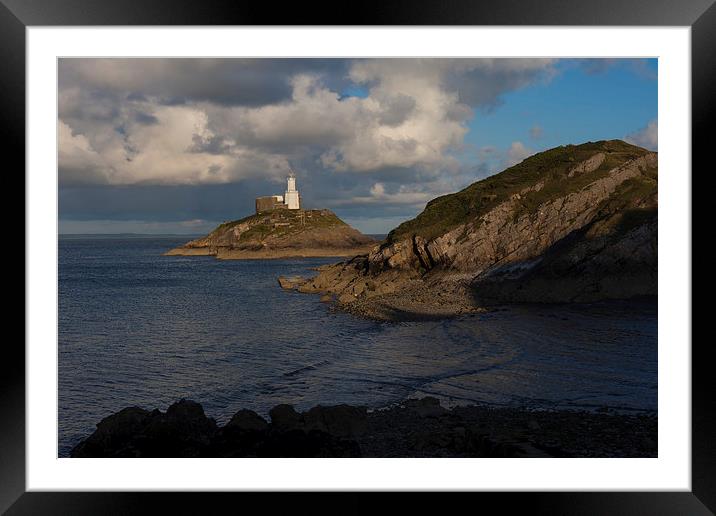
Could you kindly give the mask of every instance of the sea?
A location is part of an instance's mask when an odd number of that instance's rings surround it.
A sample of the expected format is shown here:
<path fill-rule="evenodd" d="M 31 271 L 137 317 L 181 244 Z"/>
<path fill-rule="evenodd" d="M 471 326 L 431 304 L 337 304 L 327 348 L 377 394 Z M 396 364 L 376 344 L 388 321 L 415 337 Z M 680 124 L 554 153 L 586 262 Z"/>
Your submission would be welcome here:
<path fill-rule="evenodd" d="M 201 403 L 207 414 L 221 424 L 243 407 L 265 414 L 276 404 L 288 403 L 300 410 L 319 405 L 346 403 L 377 409 L 391 406 L 409 398 L 435 396 L 445 405 L 480 404 L 538 409 L 608 410 L 631 413 L 657 412 L 657 309 L 655 301 L 625 301 L 575 305 L 524 305 L 500 307 L 489 312 L 440 321 L 387 323 L 362 319 L 332 309 L 317 296 L 282 290 L 276 279 L 282 275 L 309 275 L 314 267 L 338 261 L 334 258 L 222 261 L 209 257 L 162 256 L 164 252 L 189 240 L 186 236 L 63 236 L 59 237 L 58 455 L 65 458 L 79 441 L 88 436 L 100 420 L 129 405 L 162 410 L 183 397 Z"/>

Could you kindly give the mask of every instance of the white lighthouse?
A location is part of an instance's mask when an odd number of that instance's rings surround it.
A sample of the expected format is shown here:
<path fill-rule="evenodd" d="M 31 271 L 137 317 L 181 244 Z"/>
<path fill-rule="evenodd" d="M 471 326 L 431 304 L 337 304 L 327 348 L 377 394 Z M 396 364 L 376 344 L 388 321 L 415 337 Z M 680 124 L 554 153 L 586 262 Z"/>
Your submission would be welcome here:
<path fill-rule="evenodd" d="M 283 201 L 286 205 L 288 209 L 300 209 L 300 196 L 298 191 L 296 188 L 296 178 L 294 172 L 291 170 L 287 178 L 287 189 L 286 189 Z"/>

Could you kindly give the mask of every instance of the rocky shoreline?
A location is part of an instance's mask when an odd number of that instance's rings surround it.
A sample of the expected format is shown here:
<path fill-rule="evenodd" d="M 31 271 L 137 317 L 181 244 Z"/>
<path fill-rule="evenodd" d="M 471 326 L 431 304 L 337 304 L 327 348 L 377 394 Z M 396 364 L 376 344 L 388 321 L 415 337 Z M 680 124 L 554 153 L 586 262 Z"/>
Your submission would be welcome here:
<path fill-rule="evenodd" d="M 393 289 L 390 279 L 384 284 L 366 281 L 356 289 L 354 284 L 348 289 L 344 286 L 342 278 L 351 277 L 350 268 L 355 261 L 365 257 L 358 256 L 346 262 L 318 267 L 318 275 L 308 278 L 300 276 L 279 276 L 278 281 L 281 288 L 304 293 L 321 295 L 321 301 L 331 303 L 333 309 L 349 313 L 355 316 L 385 322 L 401 322 L 445 319 L 473 313 L 481 313 L 487 311 L 488 307 L 475 302 L 468 284 L 461 275 L 450 275 L 434 276 L 428 281 L 413 277 L 396 277 L 394 281 L 400 283 L 399 288 Z M 386 288 L 391 290 L 381 294 Z"/>
<path fill-rule="evenodd" d="M 606 408 L 593 412 L 565 411 L 543 411 L 481 406 L 469 406 L 446 409 L 434 397 L 409 400 L 385 409 L 369 411 L 364 407 L 347 405 L 317 406 L 299 413 L 291 405 L 278 405 L 269 412 L 269 422 L 251 410 L 241 409 L 222 427 L 206 416 L 201 404 L 183 399 L 163 411 L 148 411 L 138 407 L 128 407 L 102 420 L 94 433 L 77 445 L 71 452 L 71 457 L 657 457 L 657 418 L 655 414 L 629 415 L 615 413 Z"/>
<path fill-rule="evenodd" d="M 317 269 L 317 275 L 281 286 L 306 293 L 317 293 L 335 302 L 337 308 L 361 316 L 388 321 L 417 320 L 448 317 L 481 311 L 490 306 L 519 303 L 588 303 L 597 301 L 655 297 L 658 291 L 657 250 L 658 224 L 658 154 L 618 141 L 607 141 L 562 147 L 534 155 L 519 164 L 457 192 L 431 200 L 421 214 L 392 230 L 385 240 L 365 254 Z"/>

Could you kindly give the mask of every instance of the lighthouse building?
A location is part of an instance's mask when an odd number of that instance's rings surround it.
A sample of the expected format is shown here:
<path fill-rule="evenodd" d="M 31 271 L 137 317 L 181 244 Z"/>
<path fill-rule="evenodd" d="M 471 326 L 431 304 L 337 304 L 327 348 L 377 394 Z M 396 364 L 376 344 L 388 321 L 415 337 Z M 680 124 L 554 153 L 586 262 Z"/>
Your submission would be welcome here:
<path fill-rule="evenodd" d="M 256 198 L 255 202 L 256 214 L 276 209 L 287 209 L 296 210 L 300 209 L 300 195 L 296 187 L 296 177 L 293 171 L 290 171 L 287 181 L 287 186 L 284 196 L 278 195 L 260 197 Z"/>
<path fill-rule="evenodd" d="M 287 188 L 284 197 L 284 201 L 288 209 L 300 209 L 300 198 L 298 190 L 296 188 L 296 179 L 295 174 L 291 170 L 287 179 Z"/>

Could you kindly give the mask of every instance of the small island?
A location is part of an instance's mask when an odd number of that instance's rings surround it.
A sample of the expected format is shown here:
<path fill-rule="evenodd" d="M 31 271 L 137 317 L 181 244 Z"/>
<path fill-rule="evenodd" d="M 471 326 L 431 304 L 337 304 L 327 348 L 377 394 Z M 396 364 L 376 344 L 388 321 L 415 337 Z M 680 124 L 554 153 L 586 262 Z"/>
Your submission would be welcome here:
<path fill-rule="evenodd" d="M 206 236 L 186 243 L 164 254 L 168 256 L 214 256 L 219 259 L 267 259 L 321 257 L 349 257 L 369 253 L 378 242 L 371 237 L 363 234 L 346 223 L 328 209 L 302 209 L 299 195 L 296 188 L 295 175 L 291 172 L 287 179 L 287 189 L 284 196 L 277 195 L 256 198 L 256 214 L 237 220 L 223 223 Z"/>

